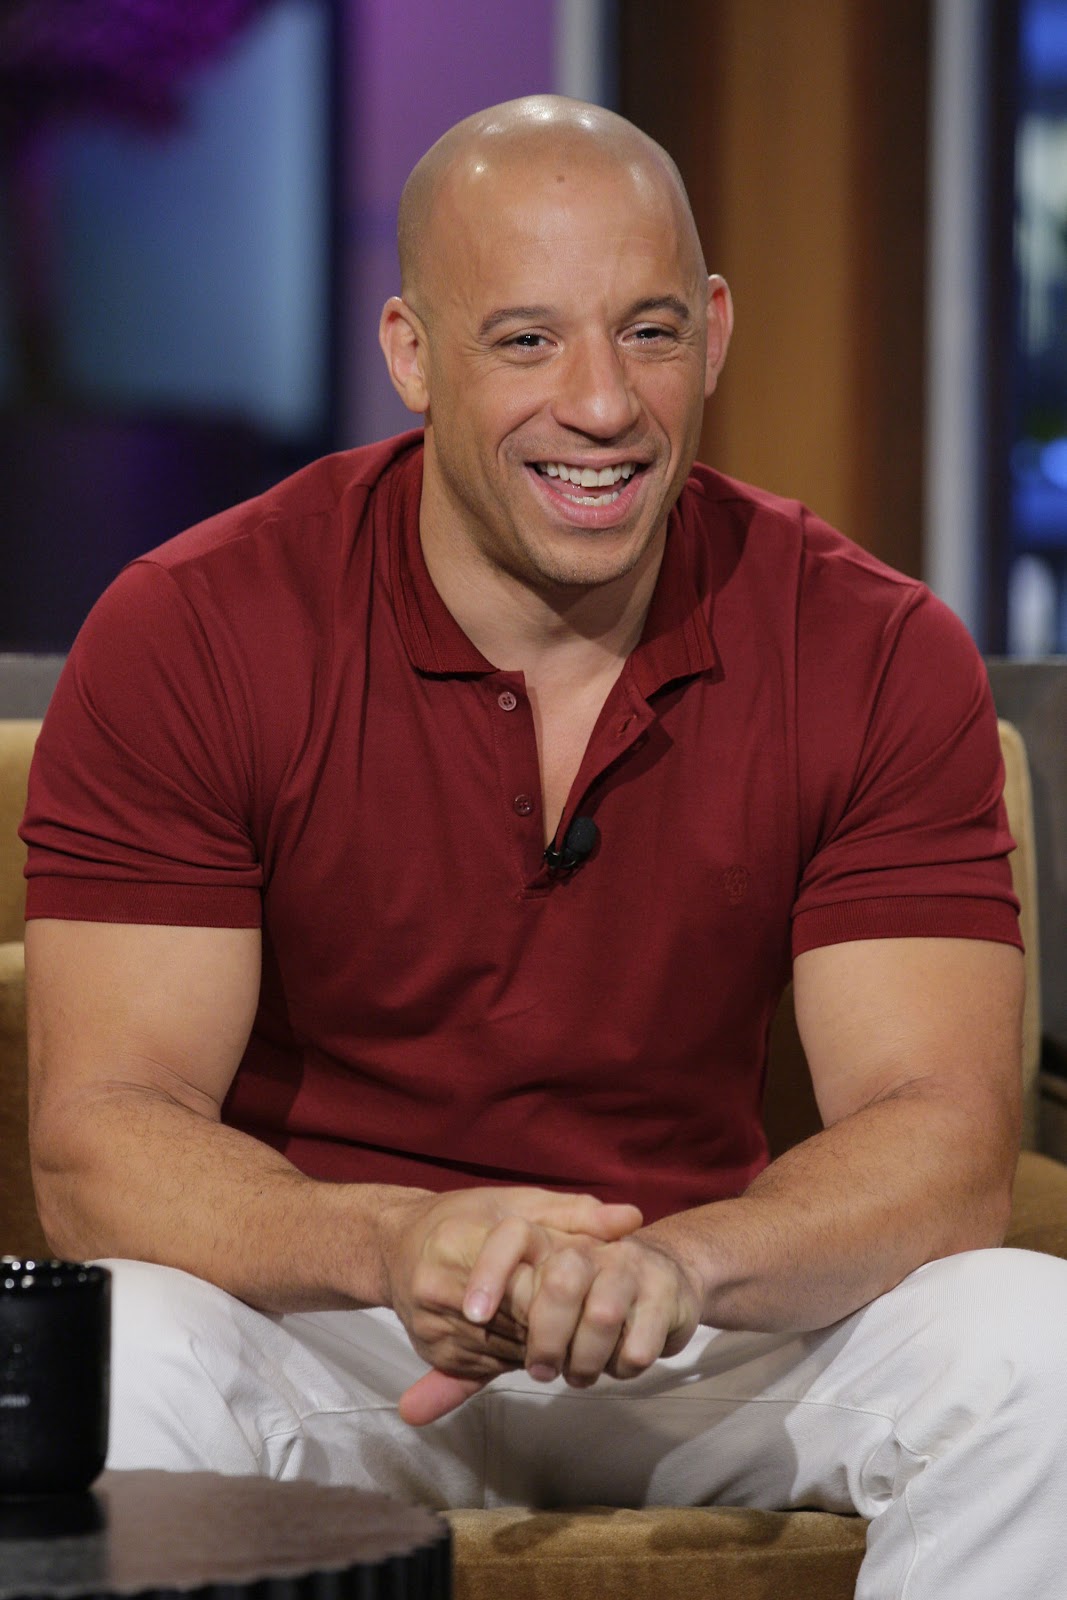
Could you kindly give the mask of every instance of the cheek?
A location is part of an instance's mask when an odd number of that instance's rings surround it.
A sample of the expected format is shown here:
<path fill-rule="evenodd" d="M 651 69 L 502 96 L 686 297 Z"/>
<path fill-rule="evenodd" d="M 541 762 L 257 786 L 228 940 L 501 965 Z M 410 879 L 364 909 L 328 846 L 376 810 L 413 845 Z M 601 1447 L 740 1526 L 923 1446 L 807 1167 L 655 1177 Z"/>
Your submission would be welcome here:
<path fill-rule="evenodd" d="M 698 373 L 694 368 L 679 369 L 665 369 L 649 375 L 649 381 L 642 385 L 642 398 L 647 409 L 670 438 L 680 442 L 700 436 L 705 398 L 703 366 Z"/>
<path fill-rule="evenodd" d="M 441 388 L 438 413 L 453 443 L 454 450 L 470 458 L 475 456 L 488 457 L 495 455 L 500 444 L 505 441 L 524 413 L 514 394 L 498 382 L 466 372 L 450 375 L 451 380 Z"/>

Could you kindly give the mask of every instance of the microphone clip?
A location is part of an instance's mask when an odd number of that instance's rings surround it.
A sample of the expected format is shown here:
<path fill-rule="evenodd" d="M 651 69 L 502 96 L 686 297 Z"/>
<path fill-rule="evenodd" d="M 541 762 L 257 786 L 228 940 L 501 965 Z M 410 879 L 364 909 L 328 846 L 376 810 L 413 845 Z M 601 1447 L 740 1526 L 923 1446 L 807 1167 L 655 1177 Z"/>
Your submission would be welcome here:
<path fill-rule="evenodd" d="M 553 873 L 569 873 L 579 866 L 592 854 L 599 842 L 600 832 L 595 822 L 589 816 L 578 816 L 572 821 L 560 846 L 551 843 L 546 849 L 544 858 L 549 871 Z"/>

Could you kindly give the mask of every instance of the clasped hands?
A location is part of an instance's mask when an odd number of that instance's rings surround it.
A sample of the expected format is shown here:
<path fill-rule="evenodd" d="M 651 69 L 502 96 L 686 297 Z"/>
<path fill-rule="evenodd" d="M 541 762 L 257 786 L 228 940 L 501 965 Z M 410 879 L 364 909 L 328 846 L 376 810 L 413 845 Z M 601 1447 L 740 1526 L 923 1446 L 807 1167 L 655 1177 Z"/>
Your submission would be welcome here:
<path fill-rule="evenodd" d="M 384 1246 L 392 1303 L 417 1351 L 433 1368 L 401 1396 L 400 1416 L 416 1426 L 445 1416 L 499 1374 L 524 1368 L 540 1382 L 562 1375 L 571 1386 L 587 1387 L 604 1372 L 621 1379 L 636 1376 L 660 1357 L 682 1350 L 698 1324 L 700 1309 L 698 1286 L 676 1257 L 641 1231 L 641 1214 L 633 1205 L 603 1204 L 592 1197 L 520 1188 L 468 1190 L 414 1198 L 395 1213 Z"/>

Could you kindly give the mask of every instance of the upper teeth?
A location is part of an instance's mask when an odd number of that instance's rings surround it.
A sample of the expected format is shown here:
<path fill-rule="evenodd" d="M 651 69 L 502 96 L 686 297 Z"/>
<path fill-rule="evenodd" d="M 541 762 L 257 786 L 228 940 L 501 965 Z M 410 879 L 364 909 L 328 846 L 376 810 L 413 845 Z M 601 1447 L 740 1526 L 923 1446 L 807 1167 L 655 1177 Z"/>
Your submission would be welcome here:
<path fill-rule="evenodd" d="M 589 488 L 612 485 L 622 479 L 628 479 L 637 470 L 635 462 L 598 470 L 587 467 L 570 466 L 560 463 L 539 464 L 539 470 L 551 477 L 558 477 L 563 480 L 585 488 Z"/>

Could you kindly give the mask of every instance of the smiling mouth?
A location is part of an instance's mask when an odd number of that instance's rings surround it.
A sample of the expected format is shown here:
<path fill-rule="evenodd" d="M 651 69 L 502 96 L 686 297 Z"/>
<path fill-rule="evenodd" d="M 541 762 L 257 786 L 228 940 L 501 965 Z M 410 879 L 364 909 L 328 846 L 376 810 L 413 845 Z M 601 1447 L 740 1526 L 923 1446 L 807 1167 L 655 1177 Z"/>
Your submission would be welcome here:
<path fill-rule="evenodd" d="M 626 462 L 599 469 L 555 462 L 533 463 L 536 471 L 542 476 L 557 481 L 557 493 L 576 506 L 597 507 L 609 506 L 618 500 L 626 484 L 635 474 L 643 469 L 639 462 Z"/>

